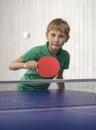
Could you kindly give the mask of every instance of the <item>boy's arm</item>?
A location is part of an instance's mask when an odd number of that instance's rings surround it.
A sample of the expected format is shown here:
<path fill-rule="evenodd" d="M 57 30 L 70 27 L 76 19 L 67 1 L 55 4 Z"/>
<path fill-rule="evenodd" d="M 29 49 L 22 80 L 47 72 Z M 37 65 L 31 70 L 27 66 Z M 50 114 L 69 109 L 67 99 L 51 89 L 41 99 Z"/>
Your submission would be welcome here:
<path fill-rule="evenodd" d="M 37 69 L 37 62 L 33 60 L 31 61 L 25 62 L 24 64 L 24 61 L 20 58 L 19 58 L 15 60 L 10 63 L 8 67 L 9 67 L 10 70 L 14 70 L 23 69 Z"/>
<path fill-rule="evenodd" d="M 15 70 L 22 69 L 24 65 L 24 63 L 22 59 L 20 58 L 17 59 L 11 62 L 8 66 L 10 70 Z"/>
<path fill-rule="evenodd" d="M 55 79 L 63 79 L 63 71 L 59 73 L 55 76 Z M 64 82 L 60 82 L 62 83 L 57 83 L 57 87 L 60 89 L 64 89 L 65 87 Z"/>

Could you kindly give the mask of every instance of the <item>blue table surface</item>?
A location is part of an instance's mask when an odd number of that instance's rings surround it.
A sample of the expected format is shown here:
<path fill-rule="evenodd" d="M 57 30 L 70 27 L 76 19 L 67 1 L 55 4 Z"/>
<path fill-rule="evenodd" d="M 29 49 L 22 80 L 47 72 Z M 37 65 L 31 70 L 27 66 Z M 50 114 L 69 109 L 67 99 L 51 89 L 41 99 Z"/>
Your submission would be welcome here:
<path fill-rule="evenodd" d="M 31 91 L 26 91 L 21 92 L 15 91 L 0 91 L 0 130 L 49 130 L 83 130 L 87 129 L 88 130 L 96 130 L 96 97 L 95 93 L 84 92 L 72 91 L 68 90 L 64 91 L 60 90 L 36 90 Z"/>

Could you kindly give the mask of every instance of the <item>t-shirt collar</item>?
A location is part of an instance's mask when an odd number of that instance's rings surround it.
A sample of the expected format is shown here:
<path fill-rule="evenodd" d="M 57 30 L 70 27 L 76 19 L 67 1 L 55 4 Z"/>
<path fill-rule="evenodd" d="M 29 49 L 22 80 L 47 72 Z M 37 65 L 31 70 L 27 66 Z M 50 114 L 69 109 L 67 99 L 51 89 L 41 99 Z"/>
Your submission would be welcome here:
<path fill-rule="evenodd" d="M 45 48 L 48 54 L 48 55 L 52 56 L 52 55 L 48 49 L 48 43 L 49 45 L 48 40 L 45 45 Z M 56 56 L 57 57 L 58 57 L 62 49 L 63 48 L 61 48 Z"/>

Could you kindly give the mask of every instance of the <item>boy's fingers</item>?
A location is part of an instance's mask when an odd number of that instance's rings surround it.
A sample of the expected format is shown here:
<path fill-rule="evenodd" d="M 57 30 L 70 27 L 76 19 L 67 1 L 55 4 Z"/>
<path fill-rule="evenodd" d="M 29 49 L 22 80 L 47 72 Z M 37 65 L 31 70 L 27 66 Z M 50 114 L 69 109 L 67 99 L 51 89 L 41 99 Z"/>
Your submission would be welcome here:
<path fill-rule="evenodd" d="M 32 61 L 28 62 L 28 69 L 37 69 L 37 62 L 35 61 Z"/>

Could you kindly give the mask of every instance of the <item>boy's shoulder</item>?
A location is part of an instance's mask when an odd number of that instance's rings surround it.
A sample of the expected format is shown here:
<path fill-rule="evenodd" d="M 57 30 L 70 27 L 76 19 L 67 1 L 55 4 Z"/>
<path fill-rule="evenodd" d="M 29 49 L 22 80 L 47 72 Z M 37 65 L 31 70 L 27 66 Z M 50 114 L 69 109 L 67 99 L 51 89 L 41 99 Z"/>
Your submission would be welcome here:
<path fill-rule="evenodd" d="M 67 50 L 63 49 L 61 49 L 61 54 L 65 55 L 70 56 L 70 54 Z"/>
<path fill-rule="evenodd" d="M 41 49 L 45 47 L 44 43 L 43 45 L 34 46 L 33 49 Z"/>

